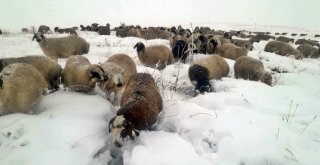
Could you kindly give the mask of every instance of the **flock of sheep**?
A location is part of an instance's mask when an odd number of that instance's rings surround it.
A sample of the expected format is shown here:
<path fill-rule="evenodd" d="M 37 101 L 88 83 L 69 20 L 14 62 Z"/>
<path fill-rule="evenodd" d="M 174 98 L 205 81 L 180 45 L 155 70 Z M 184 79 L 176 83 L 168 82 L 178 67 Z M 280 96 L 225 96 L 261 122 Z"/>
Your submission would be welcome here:
<path fill-rule="evenodd" d="M 68 37 L 48 38 L 44 35 L 51 32 L 50 28 L 44 25 L 39 27 L 38 32 L 34 34 L 33 38 L 46 56 L 30 56 L 15 58 L 8 58 L 0 59 L 0 116 L 12 113 L 27 113 L 32 114 L 32 106 L 38 102 L 43 94 L 48 93 L 48 88 L 52 92 L 58 90 L 61 82 L 65 88 L 76 92 L 89 93 L 97 86 L 107 94 L 109 100 L 115 105 L 121 105 L 115 116 L 109 121 L 109 131 L 113 133 L 115 145 L 120 147 L 126 137 L 133 138 L 138 135 L 140 130 L 149 129 L 157 120 L 158 115 L 164 107 L 154 79 L 149 73 L 137 73 L 136 65 L 131 57 L 125 54 L 115 54 L 100 65 L 91 63 L 86 57 L 80 55 L 89 53 L 90 45 L 86 40 L 78 36 L 74 28 L 61 29 L 56 26 L 55 33 L 71 33 Z M 188 76 L 196 91 L 201 93 L 214 91 L 209 81 L 228 76 L 230 69 L 225 58 L 235 60 L 234 68 L 235 78 L 239 78 L 262 82 L 268 85 L 272 86 L 272 77 L 270 73 L 266 72 L 262 62 L 246 55 L 253 47 L 253 43 L 263 40 L 269 40 L 264 51 L 275 53 L 282 56 L 292 56 L 297 59 L 307 57 L 316 58 L 320 57 L 319 42 L 313 40 L 299 39 L 294 43 L 299 45 L 296 49 L 292 45 L 294 39 L 283 36 L 275 37 L 269 33 L 241 31 L 216 31 L 207 27 L 196 27 L 192 32 L 188 29 L 184 29 L 180 26 L 171 28 L 159 27 L 142 28 L 138 26 L 128 26 L 122 25 L 115 28 L 116 34 L 121 37 L 133 36 L 148 39 L 161 38 L 170 40 L 170 47 L 163 45 L 146 46 L 141 42 L 135 43 L 134 48 L 140 61 L 143 65 L 162 70 L 168 65 L 178 62 L 187 63 L 187 57 L 196 53 L 207 54 L 207 57 L 196 60 L 190 64 Z M 110 25 L 103 26 L 93 25 L 85 27 L 81 24 L 81 30 L 95 31 L 101 34 L 110 34 Z M 67 58 L 64 70 L 57 62 L 57 58 Z M 110 97 L 113 92 L 114 98 Z"/>

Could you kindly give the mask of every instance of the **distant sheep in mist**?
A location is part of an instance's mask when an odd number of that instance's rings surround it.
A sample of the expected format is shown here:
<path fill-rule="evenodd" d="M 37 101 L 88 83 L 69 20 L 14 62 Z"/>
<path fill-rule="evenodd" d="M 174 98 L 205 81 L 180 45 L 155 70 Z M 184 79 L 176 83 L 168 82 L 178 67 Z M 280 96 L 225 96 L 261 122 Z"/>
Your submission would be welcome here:
<path fill-rule="evenodd" d="M 72 28 L 68 28 L 60 29 L 59 27 L 55 27 L 54 29 L 55 33 L 61 33 L 59 34 L 67 33 L 72 35 L 76 35 L 77 36 L 78 35 L 76 31 L 74 31 L 76 30 Z"/>
<path fill-rule="evenodd" d="M 154 78 L 149 74 L 145 73 L 138 73 L 130 77 L 127 87 L 122 95 L 120 109 L 117 111 L 116 116 L 111 119 L 109 123 L 109 132 L 111 132 L 113 136 L 115 146 L 120 147 L 123 145 L 125 138 L 129 137 L 130 139 L 134 139 L 134 137 L 139 135 L 139 131 L 148 130 L 157 122 L 159 114 L 163 108 L 163 102 L 161 96 L 158 91 L 155 82 Z"/>
<path fill-rule="evenodd" d="M 50 28 L 51 27 L 49 27 L 45 25 L 41 25 L 40 27 L 39 25 L 38 32 L 43 34 L 47 34 L 52 32 Z"/>
<path fill-rule="evenodd" d="M 6 66 L 1 72 L 0 75 L 0 116 L 12 113 L 18 113 L 33 114 L 32 107 L 40 101 L 42 94 L 44 94 L 47 87 L 47 84 L 41 73 L 36 68 L 31 65 L 24 63 L 17 63 Z"/>
<path fill-rule="evenodd" d="M 264 70 L 264 66 L 262 62 L 258 60 L 251 57 L 246 56 L 242 56 L 237 59 L 234 65 L 234 68 L 235 78 L 239 79 L 240 78 L 247 79 L 255 81 L 259 81 L 260 80 L 266 84 L 271 86 L 272 82 L 272 77 L 269 73 Z"/>
<path fill-rule="evenodd" d="M 219 79 L 227 76 L 230 70 L 229 66 L 225 59 L 218 55 L 214 54 L 215 55 L 209 55 L 208 57 L 204 58 L 198 60 L 193 62 L 189 68 L 188 75 L 191 82 L 200 93 L 209 92 L 213 91 L 209 80 L 215 79 Z"/>
<path fill-rule="evenodd" d="M 221 46 L 218 52 L 218 54 L 225 58 L 226 58 L 230 59 L 235 60 L 240 57 L 242 56 L 246 56 L 248 52 L 247 48 L 245 47 L 239 47 L 231 43 L 227 44 L 225 44 Z"/>
<path fill-rule="evenodd" d="M 56 60 L 59 58 L 67 58 L 71 56 L 72 55 L 78 55 L 87 54 L 89 51 L 89 47 L 90 47 L 89 43 L 86 42 L 86 40 L 80 37 L 76 36 L 71 36 L 56 38 L 46 38 L 43 34 L 39 33 L 35 33 L 34 36 L 32 40 L 36 39 L 40 47 L 44 53 L 44 54 L 53 59 Z"/>
<path fill-rule="evenodd" d="M 289 38 L 284 36 L 278 36 L 280 37 L 276 37 L 278 38 L 275 40 L 280 41 L 287 43 L 292 42 L 290 43 L 294 43 L 294 39 L 293 38 Z"/>
<path fill-rule="evenodd" d="M 163 69 L 168 65 L 173 63 L 174 59 L 173 60 L 173 55 L 171 51 L 167 46 L 163 45 L 154 45 L 146 47 L 144 45 L 142 42 L 138 42 L 134 47 L 137 51 L 138 57 L 141 63 L 148 66 L 153 67 L 151 68 Z"/>
<path fill-rule="evenodd" d="M 268 42 L 264 49 L 266 52 L 275 53 L 282 56 L 287 56 L 294 55 L 296 59 L 301 59 L 303 56 L 298 50 L 294 48 L 290 45 L 284 42 L 278 41 L 272 41 Z"/>
<path fill-rule="evenodd" d="M 314 40 L 310 40 L 309 38 L 309 40 L 305 39 L 299 39 L 294 43 L 298 45 L 301 44 L 308 44 L 312 46 L 316 46 L 320 47 L 319 41 Z"/>
<path fill-rule="evenodd" d="M 107 77 L 107 79 L 102 81 L 98 80 L 98 87 L 110 96 L 111 93 L 114 93 L 114 97 L 113 101 L 112 101 L 114 105 L 118 105 L 120 101 L 121 97 L 122 94 L 126 87 L 128 83 L 129 78 L 133 75 L 137 73 L 136 65 L 135 64 L 132 58 L 125 54 L 115 54 L 102 64 L 100 66 L 103 70 L 105 74 Z"/>
<path fill-rule="evenodd" d="M 104 80 L 106 76 L 104 73 L 103 69 L 99 66 L 95 64 L 91 64 L 87 58 L 83 56 L 70 56 L 67 61 L 64 69 L 63 80 L 64 87 L 72 90 L 77 92 L 88 93 L 92 91 L 95 87 L 97 80 Z"/>
<path fill-rule="evenodd" d="M 40 71 L 44 78 L 48 84 L 48 88 L 51 89 L 58 89 L 60 84 L 60 79 L 62 76 L 62 67 L 55 61 L 48 57 L 44 56 L 24 56 L 26 57 L 10 58 L 6 58 L 0 59 L 0 71 L 7 66 L 11 64 L 18 63 L 25 63 L 29 64 L 33 66 Z"/>
<path fill-rule="evenodd" d="M 320 50 L 318 46 L 318 48 L 314 46 L 312 46 L 308 44 L 302 44 L 298 46 L 297 49 L 298 50 L 301 52 L 304 57 L 317 58 L 319 58 L 320 56 Z"/>

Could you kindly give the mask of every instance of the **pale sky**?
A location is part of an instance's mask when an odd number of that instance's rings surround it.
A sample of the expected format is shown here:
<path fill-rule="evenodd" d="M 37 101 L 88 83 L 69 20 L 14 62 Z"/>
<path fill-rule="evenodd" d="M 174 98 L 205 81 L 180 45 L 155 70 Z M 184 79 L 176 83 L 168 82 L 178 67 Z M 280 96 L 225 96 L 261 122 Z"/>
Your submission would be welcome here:
<path fill-rule="evenodd" d="M 128 24 L 147 26 L 154 25 L 152 26 L 187 24 L 191 23 L 195 24 L 202 23 L 237 23 L 250 24 L 273 25 L 280 25 L 300 27 L 320 27 L 320 0 L 0 0 L 0 29 L 14 30 L 19 30 L 23 27 L 29 27 L 32 25 L 38 26 L 42 24 L 49 25 L 52 29 L 56 26 L 63 27 L 78 26 L 81 24 L 87 25 L 96 22 L 103 25 L 110 23 L 112 27 L 119 26 L 121 21 Z"/>

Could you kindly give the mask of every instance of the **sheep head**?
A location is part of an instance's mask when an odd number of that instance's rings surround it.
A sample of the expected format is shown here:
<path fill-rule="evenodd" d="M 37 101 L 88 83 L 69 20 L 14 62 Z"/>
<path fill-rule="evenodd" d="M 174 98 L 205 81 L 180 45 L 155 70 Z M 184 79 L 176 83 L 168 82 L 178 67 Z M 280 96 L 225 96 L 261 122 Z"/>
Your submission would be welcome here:
<path fill-rule="evenodd" d="M 41 33 L 35 33 L 33 37 L 32 42 L 35 38 L 38 43 L 42 42 L 45 38 L 45 36 Z"/>
<path fill-rule="evenodd" d="M 271 74 L 270 74 L 266 72 L 262 75 L 261 80 L 261 81 L 270 86 L 272 85 L 272 78 Z"/>
<path fill-rule="evenodd" d="M 121 147 L 123 145 L 124 141 L 125 138 L 128 137 L 133 140 L 134 138 L 134 136 L 138 136 L 139 134 L 139 132 L 133 128 L 132 124 L 123 117 L 125 116 L 122 115 L 118 116 L 118 115 L 116 116 L 110 120 L 109 125 L 109 133 L 110 131 L 113 135 L 114 139 L 114 143 L 117 147 Z"/>
<path fill-rule="evenodd" d="M 137 52 L 143 51 L 145 49 L 145 45 L 141 42 L 140 42 L 136 43 L 136 45 L 134 47 L 134 49 L 137 49 Z"/>
<path fill-rule="evenodd" d="M 96 79 L 104 81 L 107 79 L 108 79 L 108 78 L 101 67 L 97 65 L 92 65 L 89 69 L 88 75 L 91 80 L 95 81 Z"/>

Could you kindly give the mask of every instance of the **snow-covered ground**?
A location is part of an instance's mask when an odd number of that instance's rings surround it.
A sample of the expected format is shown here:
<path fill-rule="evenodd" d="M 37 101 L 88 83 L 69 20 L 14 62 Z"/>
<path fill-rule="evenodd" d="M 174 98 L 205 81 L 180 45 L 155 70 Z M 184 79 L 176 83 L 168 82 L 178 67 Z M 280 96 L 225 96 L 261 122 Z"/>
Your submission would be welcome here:
<path fill-rule="evenodd" d="M 320 121 L 318 117 L 320 113 L 320 59 L 309 59 L 297 60 L 288 57 L 284 57 L 262 51 L 267 42 L 254 43 L 254 51 L 249 52 L 249 56 L 262 60 L 267 70 L 271 71 L 274 79 L 272 88 L 260 82 L 248 81 L 234 78 L 233 71 L 234 60 L 227 60 L 231 70 L 228 77 L 212 82 L 215 92 L 193 97 L 193 88 L 188 77 L 188 70 L 189 64 L 178 64 L 170 65 L 161 72 L 141 65 L 133 48 L 135 42 L 142 41 L 147 45 L 158 44 L 170 44 L 167 40 L 145 40 L 133 37 L 121 38 L 114 36 L 101 36 L 91 32 L 80 32 L 80 36 L 85 38 L 91 45 L 89 54 L 85 56 L 93 63 L 99 63 L 103 62 L 115 53 L 125 53 L 132 57 L 137 65 L 139 72 L 148 72 L 155 78 L 164 102 L 164 107 L 154 131 L 142 131 L 137 139 L 125 143 L 123 147 L 119 149 L 112 145 L 113 136 L 108 133 L 108 122 L 115 114 L 118 107 L 114 107 L 98 89 L 93 94 L 89 95 L 67 91 L 60 91 L 44 96 L 39 104 L 34 107 L 36 115 L 14 114 L 0 117 L 0 165 L 45 165 L 49 164 L 70 165 L 78 165 L 87 164 L 94 165 L 117 164 L 138 165 L 211 165 L 316 165 L 320 164 Z M 0 57 L 15 57 L 38 54 L 43 55 L 37 43 L 32 41 L 32 34 L 12 34 L 0 36 Z M 59 59 L 59 63 L 64 67 L 66 59 Z M 95 155 L 102 147 L 106 148 L 99 155 Z M 194 55 L 194 59 L 203 57 L 205 55 Z M 52 34 L 47 37 L 65 35 Z"/>

